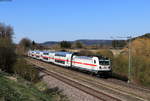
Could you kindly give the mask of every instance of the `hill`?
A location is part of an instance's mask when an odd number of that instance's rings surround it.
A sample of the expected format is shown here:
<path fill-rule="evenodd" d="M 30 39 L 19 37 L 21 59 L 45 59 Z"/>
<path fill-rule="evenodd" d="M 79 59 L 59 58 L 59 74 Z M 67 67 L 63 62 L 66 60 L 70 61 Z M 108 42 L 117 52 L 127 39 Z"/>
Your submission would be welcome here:
<path fill-rule="evenodd" d="M 150 41 L 150 34 L 147 34 L 140 36 L 132 39 L 131 46 L 131 69 L 130 67 L 131 75 L 130 77 L 132 83 L 133 81 L 134 83 L 150 87 L 150 80 L 149 76 L 150 72 L 149 70 L 150 64 L 150 43 L 149 45 Z M 127 67 L 128 67 L 129 60 L 128 59 L 129 50 L 128 49 L 129 45 L 127 43 L 127 46 L 123 49 L 121 53 L 113 59 L 113 70 L 114 72 L 119 74 L 124 75 L 127 77 L 128 77 L 128 71 L 129 71 Z"/>
<path fill-rule="evenodd" d="M 43 43 L 39 43 L 42 45 L 46 46 L 50 46 L 60 43 L 57 41 L 47 41 Z"/>
<path fill-rule="evenodd" d="M 132 41 L 131 46 L 132 44 L 132 55 L 145 56 L 149 57 L 150 55 L 150 36 L 146 36 L 148 35 L 144 36 L 146 35 L 142 36 L 141 36 Z"/>
<path fill-rule="evenodd" d="M 77 40 L 74 42 L 78 41 L 86 45 L 102 45 L 100 44 L 107 45 L 111 45 L 112 44 L 112 40 L 91 40 L 87 39 L 83 39 L 81 40 Z"/>
<path fill-rule="evenodd" d="M 94 40 L 88 39 L 78 39 L 80 40 L 71 41 L 67 41 L 69 42 L 73 44 L 73 43 L 80 42 L 85 45 L 87 46 L 96 45 L 100 45 L 107 46 L 110 47 L 108 46 L 119 47 L 117 48 L 122 47 L 126 46 L 127 43 L 125 43 L 129 40 L 101 40 L 103 39 L 98 40 L 92 39 Z M 40 45 L 47 46 L 52 46 L 60 43 L 60 41 L 45 41 L 47 42 L 40 43 Z M 150 33 L 146 33 L 146 34 L 136 37 L 132 38 L 132 42 L 133 41 L 140 38 L 146 38 L 150 39 Z"/>
<path fill-rule="evenodd" d="M 110 46 L 112 44 L 112 40 L 92 40 L 86 39 L 82 39 L 80 40 L 70 41 L 68 42 L 74 43 L 78 41 L 84 44 L 85 45 L 101 45 L 101 44 Z M 49 46 L 57 44 L 61 41 L 47 41 L 43 43 L 40 44 L 43 45 Z"/>
<path fill-rule="evenodd" d="M 132 55 L 138 55 L 145 56 L 149 56 L 150 52 L 150 43 L 149 45 L 150 41 L 150 33 L 146 33 L 146 34 L 136 37 L 132 38 L 131 47 L 132 45 Z M 126 47 L 122 50 L 124 50 L 124 52 L 128 54 L 128 48 Z"/>
<path fill-rule="evenodd" d="M 150 33 L 144 33 L 146 34 L 133 38 L 133 40 L 140 38 L 146 38 L 150 39 Z"/>

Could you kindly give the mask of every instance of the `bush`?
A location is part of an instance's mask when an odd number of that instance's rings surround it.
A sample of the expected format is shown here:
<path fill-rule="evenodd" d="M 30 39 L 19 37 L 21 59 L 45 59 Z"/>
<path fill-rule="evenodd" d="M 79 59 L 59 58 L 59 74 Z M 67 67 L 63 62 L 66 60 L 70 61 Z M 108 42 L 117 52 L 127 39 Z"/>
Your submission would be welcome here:
<path fill-rule="evenodd" d="M 127 76 L 128 74 L 128 56 L 123 55 L 119 55 L 119 56 L 113 58 L 112 64 L 113 72 L 117 73 L 123 76 Z"/>
<path fill-rule="evenodd" d="M 131 80 L 134 82 L 145 85 L 146 86 L 150 86 L 150 79 L 149 77 L 150 73 L 149 69 L 150 65 L 150 59 L 144 56 L 134 56 L 132 57 L 131 68 Z M 128 56 L 124 55 L 120 55 L 118 56 L 113 58 L 113 62 L 112 64 L 113 68 L 113 72 L 117 73 L 124 76 L 128 77 Z"/>
<path fill-rule="evenodd" d="M 113 58 L 113 54 L 110 50 L 106 49 L 103 49 L 98 51 L 97 50 L 96 55 L 100 55 L 105 56 L 112 59 Z"/>
<path fill-rule="evenodd" d="M 133 60 L 132 63 L 132 71 L 133 79 L 137 82 L 138 82 L 147 86 L 150 86 L 150 78 L 149 77 L 150 73 L 149 69 L 150 65 L 150 59 L 144 56 L 134 56 L 132 60 Z"/>
<path fill-rule="evenodd" d="M 67 96 L 63 94 L 62 90 L 61 90 L 57 87 L 53 87 L 55 88 L 47 88 L 44 92 L 44 94 L 48 95 L 52 95 L 53 96 L 53 100 L 56 101 L 69 101 L 68 97 Z"/>
<path fill-rule="evenodd" d="M 35 88 L 34 85 L 25 85 L 27 84 L 23 83 L 27 81 L 20 82 L 14 81 L 5 77 L 5 75 L 1 74 L 0 77 L 0 101 L 53 101 L 52 98 L 52 96 L 51 95 L 47 95 Z"/>
<path fill-rule="evenodd" d="M 27 63 L 23 58 L 19 58 L 13 68 L 14 73 L 17 74 L 18 74 L 25 79 L 29 81 L 35 82 L 39 80 L 39 71 L 36 69 L 35 68 L 33 65 L 27 64 Z"/>
<path fill-rule="evenodd" d="M 86 56 L 90 55 L 94 55 L 94 53 L 90 51 L 86 50 L 82 50 L 78 53 L 81 55 Z"/>

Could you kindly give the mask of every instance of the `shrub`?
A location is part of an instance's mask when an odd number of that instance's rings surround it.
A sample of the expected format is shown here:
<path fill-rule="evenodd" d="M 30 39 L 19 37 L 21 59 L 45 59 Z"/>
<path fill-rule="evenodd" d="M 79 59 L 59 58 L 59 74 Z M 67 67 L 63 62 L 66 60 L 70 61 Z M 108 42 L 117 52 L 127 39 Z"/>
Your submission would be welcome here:
<path fill-rule="evenodd" d="M 126 76 L 128 75 L 128 56 L 123 55 L 119 55 L 119 56 L 113 58 L 112 64 L 113 70 L 113 72 L 117 73 L 121 75 Z"/>
<path fill-rule="evenodd" d="M 29 85 L 25 84 L 24 82 L 26 82 L 26 80 L 23 80 L 22 82 L 14 81 L 5 77 L 5 74 L 1 74 L 0 77 L 0 101 L 53 101 L 52 99 L 52 95 L 47 95 L 40 91 L 31 84 Z"/>
<path fill-rule="evenodd" d="M 146 86 L 150 86 L 150 79 L 149 77 L 150 73 L 149 69 L 150 65 L 150 59 L 144 56 L 134 56 L 132 57 L 131 68 L 131 80 L 134 82 L 142 84 Z M 113 58 L 113 62 L 112 64 L 113 68 L 113 72 L 117 73 L 121 75 L 123 75 L 127 77 L 128 77 L 128 56 L 124 55 L 120 55 L 118 56 Z"/>
<path fill-rule="evenodd" d="M 112 59 L 113 58 L 113 54 L 110 50 L 106 49 L 104 49 L 97 51 L 96 54 L 99 55 L 105 56 Z"/>
<path fill-rule="evenodd" d="M 48 95 L 52 95 L 53 96 L 53 100 L 56 101 L 69 101 L 68 97 L 67 96 L 63 94 L 62 90 L 61 90 L 57 87 L 53 87 L 55 88 L 47 88 L 44 92 L 44 94 Z"/>
<path fill-rule="evenodd" d="M 82 50 L 78 52 L 80 53 L 79 54 L 84 56 L 93 55 L 94 55 L 94 53 L 90 51 L 86 50 Z"/>
<path fill-rule="evenodd" d="M 150 85 L 150 78 L 149 77 L 150 73 L 149 69 L 150 65 L 150 59 L 144 56 L 134 56 L 132 60 L 132 69 L 133 79 L 138 82 L 147 86 Z"/>
<path fill-rule="evenodd" d="M 16 63 L 13 68 L 14 73 L 17 74 L 18 74 L 25 79 L 30 81 L 35 82 L 39 80 L 39 71 L 36 69 L 35 68 L 33 65 L 27 64 L 27 62 L 22 58 L 18 58 L 17 62 Z"/>

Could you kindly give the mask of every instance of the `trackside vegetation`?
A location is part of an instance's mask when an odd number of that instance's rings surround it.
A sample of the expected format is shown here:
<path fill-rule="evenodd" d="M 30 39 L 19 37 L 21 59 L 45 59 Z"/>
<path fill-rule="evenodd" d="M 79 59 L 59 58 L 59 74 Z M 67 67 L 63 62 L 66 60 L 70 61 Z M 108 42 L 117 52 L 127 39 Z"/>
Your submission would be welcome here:
<path fill-rule="evenodd" d="M 131 82 L 134 83 L 145 86 L 150 87 L 150 57 L 149 59 L 150 55 L 150 38 L 144 37 L 145 38 L 141 37 L 143 38 L 139 38 L 132 40 L 131 57 Z M 119 79 L 122 79 L 127 81 L 128 75 L 128 44 L 119 55 L 113 55 L 112 51 L 111 51 L 108 49 L 100 49 L 95 51 L 83 50 L 80 51 L 80 54 L 85 55 L 102 55 L 108 57 L 112 60 L 112 67 L 113 75 Z M 148 36 L 147 33 L 146 36 Z M 150 37 L 150 34 L 149 35 Z"/>
<path fill-rule="evenodd" d="M 27 80 L 31 82 L 38 82 L 40 79 L 39 75 L 39 71 L 36 69 L 35 68 L 33 65 L 27 63 L 25 59 L 23 58 L 18 58 L 16 63 L 15 63 L 13 67 L 13 71 L 15 75 L 18 75 Z"/>
<path fill-rule="evenodd" d="M 62 91 L 58 90 L 60 89 L 56 87 L 57 88 L 47 88 L 46 84 L 42 82 L 39 82 L 35 84 L 34 82 L 34 84 L 25 80 L 19 77 L 17 79 L 16 76 L 14 77 L 9 74 L 1 72 L 0 73 L 0 101 L 68 101 L 68 99 L 64 94 L 63 96 Z"/>
<path fill-rule="evenodd" d="M 2 74 L 0 74 L 0 101 L 52 101 L 52 97 L 49 95 L 47 95 L 37 89 L 33 86 L 29 84 L 27 84 L 21 81 L 19 83 L 19 81 L 17 82 L 6 77 L 6 75 Z"/>
<path fill-rule="evenodd" d="M 142 56 L 132 56 L 131 76 L 131 81 L 135 83 L 142 84 L 140 85 L 149 86 L 150 88 L 150 76 L 149 78 L 150 74 L 150 59 L 146 57 Z M 129 77 L 128 76 L 128 56 L 124 55 L 120 55 L 114 58 L 113 59 L 113 72 L 114 72 L 123 76 Z"/>
<path fill-rule="evenodd" d="M 32 42 L 27 38 L 23 38 L 18 45 L 14 44 L 12 40 L 12 38 L 14 34 L 13 28 L 4 24 L 0 23 L 0 101 L 68 101 L 68 98 L 64 95 L 63 95 L 62 91 L 59 90 L 59 88 L 48 88 L 46 84 L 42 82 L 42 77 L 39 76 L 39 71 L 32 65 L 27 63 L 23 56 L 27 54 L 24 54 L 27 52 L 29 48 L 33 49 L 39 47 L 41 47 L 34 42 Z"/>
<path fill-rule="evenodd" d="M 149 59 L 150 53 L 150 38 L 148 37 L 143 37 L 145 38 L 141 37 L 143 38 L 138 38 L 133 40 L 131 44 L 132 44 L 131 53 L 132 54 L 131 57 L 131 78 L 132 82 L 144 85 L 144 86 L 148 86 L 150 87 L 150 58 Z M 119 55 L 113 58 L 113 71 L 122 75 L 126 75 L 124 76 L 128 77 L 128 49 L 126 48 L 124 48 L 124 51 Z"/>
<path fill-rule="evenodd" d="M 11 26 L 7 26 L 4 24 L 0 23 L 0 69 L 7 72 L 11 73 L 12 71 L 12 65 L 15 63 L 16 59 L 15 46 L 12 40 L 12 38 L 14 34 L 13 28 Z"/>

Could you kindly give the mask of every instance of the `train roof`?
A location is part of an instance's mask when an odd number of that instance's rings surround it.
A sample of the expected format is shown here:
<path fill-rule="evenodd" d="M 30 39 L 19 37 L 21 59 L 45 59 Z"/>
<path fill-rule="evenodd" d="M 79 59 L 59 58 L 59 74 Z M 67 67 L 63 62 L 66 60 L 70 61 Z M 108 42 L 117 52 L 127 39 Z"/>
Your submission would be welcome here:
<path fill-rule="evenodd" d="M 72 54 L 74 54 L 72 52 L 68 52 L 56 51 L 58 52 L 52 51 L 41 51 L 44 53 L 53 53 L 61 55 Z"/>
<path fill-rule="evenodd" d="M 56 53 L 53 51 L 42 51 L 40 52 L 47 53 Z"/>
<path fill-rule="evenodd" d="M 74 54 L 78 56 L 86 59 L 86 58 L 89 59 L 87 58 L 97 57 L 102 60 L 105 59 L 110 59 L 108 57 L 101 55 L 90 55 L 84 56 L 81 54 L 77 52 L 77 53 Z"/>
<path fill-rule="evenodd" d="M 92 58 L 93 57 L 85 56 L 75 56 L 78 58 L 83 59 L 87 59 L 91 60 Z"/>
<path fill-rule="evenodd" d="M 59 51 L 54 53 L 64 55 L 69 54 L 74 54 L 71 52 L 65 52 Z"/>

